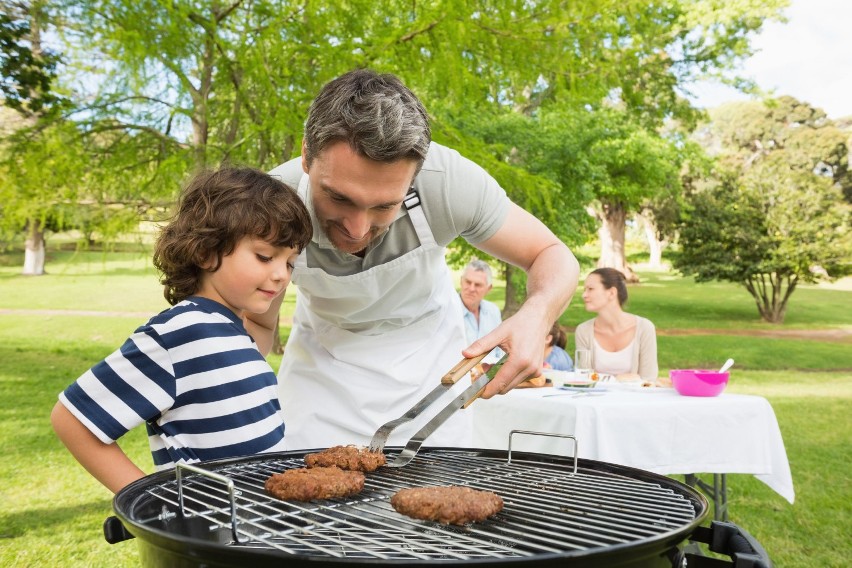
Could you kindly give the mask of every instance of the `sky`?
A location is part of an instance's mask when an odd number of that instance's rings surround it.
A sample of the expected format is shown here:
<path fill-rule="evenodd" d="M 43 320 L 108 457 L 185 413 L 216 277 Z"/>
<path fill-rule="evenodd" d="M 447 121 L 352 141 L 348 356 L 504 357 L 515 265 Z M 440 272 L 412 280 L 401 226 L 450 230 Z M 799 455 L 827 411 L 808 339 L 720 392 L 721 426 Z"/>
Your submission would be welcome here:
<path fill-rule="evenodd" d="M 763 32 L 752 41 L 757 53 L 741 65 L 739 73 L 754 80 L 762 89 L 774 91 L 774 96 L 789 95 L 822 109 L 833 119 L 852 116 L 852 0 L 793 0 L 785 11 L 788 23 L 771 22 L 764 25 Z M 729 101 L 748 99 L 746 95 L 716 83 L 704 83 L 692 87 L 694 104 L 699 107 L 710 108 Z"/>

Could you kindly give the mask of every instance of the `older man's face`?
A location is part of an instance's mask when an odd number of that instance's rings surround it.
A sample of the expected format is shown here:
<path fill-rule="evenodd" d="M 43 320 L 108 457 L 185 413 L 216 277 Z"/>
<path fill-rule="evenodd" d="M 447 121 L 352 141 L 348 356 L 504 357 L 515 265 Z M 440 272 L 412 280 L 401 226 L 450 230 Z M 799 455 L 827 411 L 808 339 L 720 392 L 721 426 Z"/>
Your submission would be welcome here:
<path fill-rule="evenodd" d="M 482 300 L 491 289 L 492 285 L 487 283 L 487 276 L 483 271 L 467 270 L 461 275 L 461 296 L 463 303 L 467 309 L 473 312 L 477 311 Z"/>

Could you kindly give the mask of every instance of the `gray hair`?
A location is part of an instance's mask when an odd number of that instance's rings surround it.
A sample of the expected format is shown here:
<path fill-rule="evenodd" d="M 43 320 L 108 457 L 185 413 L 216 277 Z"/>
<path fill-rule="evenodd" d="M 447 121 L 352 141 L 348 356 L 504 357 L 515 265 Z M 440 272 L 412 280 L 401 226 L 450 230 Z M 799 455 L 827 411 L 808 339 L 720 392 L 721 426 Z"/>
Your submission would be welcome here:
<path fill-rule="evenodd" d="M 395 162 L 403 159 L 416 160 L 418 172 L 426 156 L 432 138 L 426 110 L 416 96 L 394 75 L 377 73 L 366 69 L 358 69 L 347 73 L 327 83 L 310 106 L 304 132 L 306 161 L 309 167 L 314 158 L 330 145 L 341 140 L 346 141 L 355 152 L 372 160 L 382 162 Z"/>
<path fill-rule="evenodd" d="M 466 265 L 463 271 L 463 274 L 469 271 L 474 271 L 481 272 L 485 273 L 486 277 L 486 282 L 489 286 L 492 282 L 492 271 L 490 265 L 484 261 L 477 259 L 473 259 Z"/>

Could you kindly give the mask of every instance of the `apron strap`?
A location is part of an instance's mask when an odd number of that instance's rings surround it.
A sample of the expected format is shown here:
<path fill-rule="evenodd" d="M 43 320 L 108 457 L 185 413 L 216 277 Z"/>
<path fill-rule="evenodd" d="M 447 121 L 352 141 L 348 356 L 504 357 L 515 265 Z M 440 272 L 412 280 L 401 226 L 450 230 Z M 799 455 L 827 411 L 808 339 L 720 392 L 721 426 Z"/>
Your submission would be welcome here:
<path fill-rule="evenodd" d="M 428 246 L 433 247 L 437 246 L 434 236 L 423 211 L 418 190 L 413 185 L 402 202 L 409 215 L 422 246 Z"/>

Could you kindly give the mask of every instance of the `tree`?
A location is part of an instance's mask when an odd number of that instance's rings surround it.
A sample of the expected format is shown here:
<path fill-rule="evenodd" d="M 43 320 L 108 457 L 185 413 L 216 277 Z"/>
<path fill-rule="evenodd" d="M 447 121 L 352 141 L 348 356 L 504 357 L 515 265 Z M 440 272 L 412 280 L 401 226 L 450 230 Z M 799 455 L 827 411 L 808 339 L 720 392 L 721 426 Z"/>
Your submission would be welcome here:
<path fill-rule="evenodd" d="M 468 132 L 454 128 L 457 117 L 509 113 L 531 116 L 548 106 L 598 109 L 618 99 L 645 129 L 665 115 L 688 113 L 689 108 L 676 96 L 679 88 L 702 74 L 730 66 L 748 51 L 748 36 L 760 28 L 765 17 L 774 17 L 784 0 L 722 4 L 675 1 L 650 5 L 644 0 L 602 0 L 568 3 L 556 1 L 485 3 L 473 0 L 443 0 L 415 3 L 399 0 L 355 0 L 335 4 L 304 2 L 282 3 L 265 0 L 181 0 L 165 3 L 154 0 L 57 0 L 53 10 L 62 23 L 63 53 L 76 55 L 63 66 L 62 83 L 76 86 L 74 111 L 65 115 L 82 125 L 82 134 L 100 141 L 85 145 L 92 150 L 112 153 L 111 159 L 91 156 L 96 164 L 109 161 L 115 168 L 97 172 L 105 178 L 100 193 L 114 201 L 153 202 L 171 199 L 187 169 L 229 161 L 269 168 L 298 152 L 306 106 L 323 83 L 350 68 L 366 66 L 400 75 L 422 98 L 433 115 L 437 140 L 446 131 L 464 155 L 503 155 L 502 148 L 487 148 Z M 504 161 L 498 177 L 515 199 L 535 201 L 540 189 L 557 190 L 551 182 L 532 183 L 521 160 Z"/>
<path fill-rule="evenodd" d="M 29 2 L 10 2 L 0 17 L 0 68 L 3 78 L 0 82 L 0 91 L 3 95 L 3 105 L 17 112 L 23 118 L 12 131 L 29 129 L 38 136 L 42 124 L 46 124 L 55 118 L 67 102 L 53 90 L 59 56 L 42 46 L 42 30 L 50 22 L 45 0 Z M 45 252 L 45 232 L 54 214 L 42 198 L 45 194 L 41 192 L 22 191 L 31 198 L 23 203 L 11 184 L 16 178 L 8 174 L 1 193 L 12 192 L 5 200 L 0 228 L 7 232 L 11 228 L 26 231 L 24 267 L 22 273 L 28 275 L 39 275 L 44 273 Z M 20 140 L 29 141 L 33 136 L 22 136 Z M 14 157 L 16 150 L 9 150 L 9 156 Z M 17 221 L 23 212 L 25 218 Z M 14 203 L 20 203 L 21 207 L 15 207 Z"/>
<path fill-rule="evenodd" d="M 764 103 L 756 102 L 727 104 L 710 115 L 719 118 L 703 130 L 705 144 L 711 140 L 721 148 L 716 182 L 689 197 L 690 209 L 680 227 L 680 244 L 682 251 L 675 264 L 684 274 L 694 274 L 698 281 L 718 279 L 742 284 L 754 298 L 761 317 L 769 323 L 783 323 L 789 300 L 799 283 L 843 276 L 851 271 L 852 237 L 849 232 L 851 207 L 843 198 L 842 173 L 848 166 L 845 142 L 824 114 L 788 97 Z"/>

